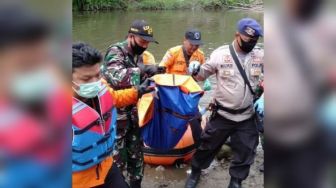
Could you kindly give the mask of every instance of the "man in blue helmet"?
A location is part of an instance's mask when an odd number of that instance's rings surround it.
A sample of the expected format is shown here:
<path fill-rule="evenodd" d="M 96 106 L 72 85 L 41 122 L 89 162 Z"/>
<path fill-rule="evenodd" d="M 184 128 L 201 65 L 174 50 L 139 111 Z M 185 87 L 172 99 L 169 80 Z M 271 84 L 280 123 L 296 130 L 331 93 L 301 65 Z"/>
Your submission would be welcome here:
<path fill-rule="evenodd" d="M 259 37 L 264 35 L 261 26 L 256 20 L 249 18 L 243 18 L 238 23 L 234 41 L 229 45 L 221 46 L 212 53 L 209 60 L 205 64 L 201 65 L 198 63 L 191 64 L 193 77 L 199 81 L 205 80 L 211 75 L 216 74 L 217 86 L 213 96 L 214 100 L 212 107 L 212 113 L 201 136 L 201 143 L 193 157 L 192 162 L 192 174 L 188 177 L 185 188 L 195 188 L 201 176 L 201 170 L 208 167 L 229 136 L 231 139 L 231 145 L 234 155 L 229 171 L 231 178 L 228 188 L 241 188 L 242 181 L 248 177 L 250 166 L 254 162 L 255 152 L 258 142 L 258 133 L 255 122 L 255 112 L 253 104 L 256 94 L 257 87 L 262 78 L 263 62 L 263 58 L 264 54 L 263 50 L 256 46 Z"/>

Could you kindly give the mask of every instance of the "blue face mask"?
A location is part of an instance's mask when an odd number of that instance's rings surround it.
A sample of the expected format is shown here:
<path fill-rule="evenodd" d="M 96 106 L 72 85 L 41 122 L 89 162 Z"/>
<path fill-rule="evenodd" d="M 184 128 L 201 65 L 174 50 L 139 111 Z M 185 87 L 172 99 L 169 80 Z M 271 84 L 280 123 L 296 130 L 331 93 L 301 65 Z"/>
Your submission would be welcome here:
<path fill-rule="evenodd" d="M 87 83 L 83 84 L 78 84 L 74 82 L 78 87 L 79 85 L 79 90 L 74 89 L 76 93 L 80 96 L 84 98 L 92 98 L 97 96 L 99 91 L 101 90 L 102 86 L 101 80 L 100 80 L 96 82 Z"/>

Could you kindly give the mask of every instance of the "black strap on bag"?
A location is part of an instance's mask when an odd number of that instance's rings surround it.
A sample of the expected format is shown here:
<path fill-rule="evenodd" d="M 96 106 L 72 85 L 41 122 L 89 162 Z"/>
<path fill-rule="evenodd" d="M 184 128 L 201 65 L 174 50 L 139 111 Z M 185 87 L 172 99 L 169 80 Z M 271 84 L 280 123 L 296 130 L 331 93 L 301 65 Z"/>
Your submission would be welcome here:
<path fill-rule="evenodd" d="M 199 111 L 193 118 L 189 120 L 189 123 L 191 130 L 194 142 L 194 146 L 197 148 L 200 144 L 200 140 L 202 131 L 203 130 L 201 124 L 202 119 L 202 115 Z"/>
<path fill-rule="evenodd" d="M 173 111 L 173 110 L 163 107 L 160 107 L 162 108 L 158 110 L 161 112 L 165 112 L 170 114 L 180 119 L 182 119 L 188 121 L 193 118 L 193 116 L 183 115 Z"/>
<path fill-rule="evenodd" d="M 233 44 L 229 45 L 229 47 L 231 55 L 232 56 L 235 63 L 238 68 L 239 71 L 243 78 L 246 85 L 248 85 L 248 86 L 250 90 L 254 97 L 256 95 L 252 88 L 248 79 L 246 73 L 241 65 L 239 60 L 233 48 Z"/>

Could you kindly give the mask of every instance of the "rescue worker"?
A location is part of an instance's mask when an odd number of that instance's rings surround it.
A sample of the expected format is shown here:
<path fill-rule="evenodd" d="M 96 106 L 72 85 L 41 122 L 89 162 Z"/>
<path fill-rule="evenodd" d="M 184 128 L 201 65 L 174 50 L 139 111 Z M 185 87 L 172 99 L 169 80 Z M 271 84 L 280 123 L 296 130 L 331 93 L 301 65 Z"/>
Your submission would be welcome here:
<path fill-rule="evenodd" d="M 124 89 L 139 85 L 145 78 L 160 72 L 164 72 L 164 69 L 156 65 L 145 65 L 143 62 L 143 54 L 148 47 L 149 43 L 152 42 L 158 43 L 153 37 L 153 29 L 145 20 L 135 20 L 130 27 L 127 38 L 125 41 L 110 46 L 105 56 L 104 62 L 101 68 L 102 73 L 109 84 L 115 89 Z M 143 153 L 142 150 L 143 143 L 140 137 L 140 129 L 138 123 L 138 117 L 136 105 L 131 105 L 127 107 L 118 109 L 117 136 L 117 149 L 114 157 L 118 166 L 123 172 L 127 171 L 127 177 L 132 188 L 141 187 L 141 183 L 144 171 Z"/>
<path fill-rule="evenodd" d="M 152 91 L 152 88 L 147 87 L 148 79 L 142 85 L 123 90 L 115 91 L 101 81 L 100 64 L 102 57 L 99 51 L 84 43 L 75 43 L 72 49 L 72 65 L 73 69 L 72 74 L 72 82 L 74 94 L 72 102 L 72 127 L 73 131 L 72 142 L 72 187 L 128 187 L 128 186 L 115 163 L 113 163 L 112 153 L 114 148 L 116 129 L 115 125 L 117 117 L 116 108 L 135 104 L 140 96 L 145 93 Z"/>
<path fill-rule="evenodd" d="M 211 116 L 201 136 L 201 143 L 192 159 L 192 171 L 186 182 L 185 187 L 190 188 L 196 187 L 201 175 L 201 170 L 208 167 L 229 136 L 231 139 L 231 145 L 234 155 L 229 171 L 231 178 L 228 188 L 241 188 L 242 181 L 248 177 L 250 167 L 254 160 L 255 154 L 255 150 L 258 144 L 258 130 L 257 132 L 254 116 L 255 112 L 253 107 L 254 91 L 260 80 L 263 60 L 263 50 L 257 47 L 255 47 L 260 36 L 263 36 L 262 28 L 256 20 L 249 18 L 243 18 L 238 23 L 235 38 L 231 45 L 227 45 L 217 48 L 211 55 L 209 61 L 202 65 L 197 64 L 193 70 L 193 75 L 196 80 L 203 80 L 216 73 L 217 83 L 216 91 L 214 93 L 214 102 Z M 247 84 L 244 80 L 243 75 L 246 75 Z"/>
<path fill-rule="evenodd" d="M 172 48 L 167 51 L 162 60 L 160 64 L 160 66 L 162 66 L 166 67 L 166 73 L 173 74 L 180 74 L 184 75 L 188 74 L 188 71 L 189 63 L 193 61 L 199 61 L 202 65 L 205 61 L 204 53 L 198 47 L 204 43 L 201 40 L 201 32 L 196 29 L 190 29 L 186 31 L 184 39 L 183 44 Z"/>
<path fill-rule="evenodd" d="M 155 60 L 155 56 L 154 58 L 153 54 L 146 50 L 142 55 L 143 63 L 145 65 L 154 65 L 156 64 Z"/>

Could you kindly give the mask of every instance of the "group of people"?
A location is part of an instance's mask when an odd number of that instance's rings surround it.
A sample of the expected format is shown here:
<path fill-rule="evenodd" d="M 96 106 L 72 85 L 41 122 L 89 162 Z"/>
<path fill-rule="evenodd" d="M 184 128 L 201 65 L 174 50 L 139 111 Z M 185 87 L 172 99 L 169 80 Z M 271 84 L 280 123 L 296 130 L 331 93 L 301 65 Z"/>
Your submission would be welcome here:
<path fill-rule="evenodd" d="M 200 137 L 200 143 L 192 159 L 192 171 L 186 181 L 185 187 L 190 188 L 196 187 L 201 175 L 201 170 L 208 167 L 223 144 L 230 137 L 234 156 L 229 170 L 231 178 L 228 188 L 239 188 L 248 175 L 250 167 L 254 160 L 258 139 L 258 133 L 255 120 L 255 111 L 263 115 L 263 97 L 256 100 L 256 90 L 263 77 L 263 49 L 256 46 L 259 38 L 263 36 L 262 28 L 256 20 L 249 18 L 243 18 L 238 23 L 236 32 L 232 44 L 219 47 L 211 55 L 209 60 L 205 61 L 204 53 L 198 48 L 203 44 L 200 31 L 196 29 L 190 29 L 186 31 L 183 44 L 172 48 L 168 50 L 159 64 L 155 63 L 154 56 L 146 50 L 151 42 L 158 43 L 153 36 L 153 29 L 145 20 L 135 20 L 130 27 L 125 41 L 111 45 L 108 49 L 104 58 L 98 50 L 85 43 L 74 43 L 72 47 L 72 86 L 73 90 L 72 111 L 72 173 L 73 187 L 129 187 L 134 188 L 141 187 L 141 183 L 144 173 L 144 164 L 142 148 L 143 144 L 140 133 L 136 103 L 143 94 L 151 92 L 155 89 L 150 83 L 149 78 L 154 75 L 163 73 L 189 75 L 197 81 L 203 81 L 213 74 L 218 82 L 211 107 L 212 113 Z"/>

